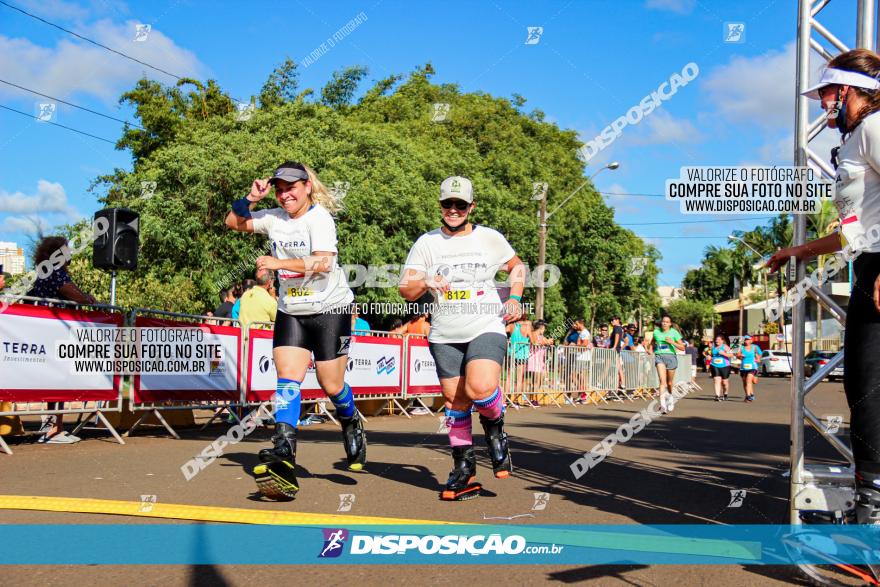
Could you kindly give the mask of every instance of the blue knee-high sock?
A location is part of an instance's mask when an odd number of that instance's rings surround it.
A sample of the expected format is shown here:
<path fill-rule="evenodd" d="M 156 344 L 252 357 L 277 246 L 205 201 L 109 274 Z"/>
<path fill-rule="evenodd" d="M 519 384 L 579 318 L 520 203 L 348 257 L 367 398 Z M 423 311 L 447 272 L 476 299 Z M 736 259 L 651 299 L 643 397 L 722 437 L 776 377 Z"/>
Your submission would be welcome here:
<path fill-rule="evenodd" d="M 283 378 L 278 378 L 276 392 L 273 396 L 274 417 L 277 423 L 285 423 L 295 427 L 298 425 L 301 407 L 300 381 Z"/>
<path fill-rule="evenodd" d="M 354 414 L 355 410 L 355 406 L 352 389 L 346 382 L 341 390 L 336 396 L 328 394 L 329 398 L 334 405 L 337 416 L 343 418 L 351 418 Z"/>

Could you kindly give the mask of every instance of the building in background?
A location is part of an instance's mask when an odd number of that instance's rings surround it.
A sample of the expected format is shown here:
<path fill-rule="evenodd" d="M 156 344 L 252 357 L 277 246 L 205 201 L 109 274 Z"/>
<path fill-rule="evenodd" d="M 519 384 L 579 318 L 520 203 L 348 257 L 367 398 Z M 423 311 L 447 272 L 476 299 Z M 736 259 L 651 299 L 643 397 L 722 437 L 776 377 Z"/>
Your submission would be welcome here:
<path fill-rule="evenodd" d="M 16 242 L 0 241 L 0 262 L 3 266 L 3 272 L 8 274 L 15 275 L 24 273 L 25 269 L 25 259 L 22 248 L 18 247 Z"/>
<path fill-rule="evenodd" d="M 657 286 L 657 293 L 661 300 L 661 307 L 665 307 L 672 301 L 684 298 L 683 297 L 683 289 L 679 287 L 665 286 Z"/>

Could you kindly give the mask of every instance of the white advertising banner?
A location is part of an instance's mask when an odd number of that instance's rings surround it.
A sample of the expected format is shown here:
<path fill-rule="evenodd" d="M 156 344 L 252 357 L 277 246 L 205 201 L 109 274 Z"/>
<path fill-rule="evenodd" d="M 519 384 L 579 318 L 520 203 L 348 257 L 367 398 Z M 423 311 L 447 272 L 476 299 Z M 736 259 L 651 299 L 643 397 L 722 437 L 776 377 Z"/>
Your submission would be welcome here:
<path fill-rule="evenodd" d="M 430 387 L 438 389 L 440 384 L 434 359 L 430 352 L 429 347 L 415 344 L 411 342 L 409 348 L 408 383 L 408 388 L 419 388 Z"/>
<path fill-rule="evenodd" d="M 114 385 L 114 375 L 91 372 L 73 373 L 70 361 L 59 359 L 56 348 L 57 342 L 70 340 L 70 329 L 93 327 L 116 329 L 117 325 L 92 321 L 83 318 L 83 314 L 68 311 L 31 306 L 19 309 L 11 305 L 8 310 L 0 315 L 0 399 L 12 401 L 57 401 L 67 399 L 116 399 L 118 394 Z M 52 391 L 49 395 L 40 395 L 38 391 Z"/>

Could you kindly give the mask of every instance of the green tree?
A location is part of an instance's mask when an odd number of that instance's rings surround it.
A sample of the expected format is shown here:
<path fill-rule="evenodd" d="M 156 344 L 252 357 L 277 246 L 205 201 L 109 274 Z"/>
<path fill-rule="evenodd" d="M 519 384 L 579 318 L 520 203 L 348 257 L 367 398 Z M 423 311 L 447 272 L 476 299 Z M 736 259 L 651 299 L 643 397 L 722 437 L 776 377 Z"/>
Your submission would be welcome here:
<path fill-rule="evenodd" d="M 366 76 L 368 71 L 365 67 L 353 66 L 332 74 L 332 78 L 322 90 L 322 103 L 333 108 L 338 108 L 350 105 L 358 86 L 362 79 Z"/>
<path fill-rule="evenodd" d="M 673 322 L 681 327 L 683 337 L 690 340 L 702 340 L 705 329 L 710 328 L 714 319 L 721 319 L 715 313 L 711 302 L 704 300 L 677 299 L 669 303 L 666 310 Z"/>
<path fill-rule="evenodd" d="M 272 72 L 262 87 L 259 97 L 260 104 L 262 108 L 272 108 L 295 100 L 297 96 L 298 80 L 297 64 L 289 57 Z"/>
<path fill-rule="evenodd" d="M 260 107 L 249 121 L 236 121 L 231 101 L 213 82 L 169 88 L 143 79 L 125 96 L 145 130 L 126 128 L 119 147 L 132 149 L 133 170 L 118 170 L 97 180 L 92 188 L 106 207 L 130 207 L 141 214 L 141 246 L 138 270 L 119 273 L 119 302 L 199 314 L 216 306 L 219 285 L 253 276 L 253 259 L 268 248 L 265 237 L 231 232 L 222 224 L 232 202 L 247 192 L 254 177 L 266 177 L 281 160 L 301 160 L 316 169 L 323 183 L 348 182 L 349 188 L 337 221 L 340 263 L 378 266 L 402 263 L 415 238 L 439 225 L 437 197 L 440 181 L 453 173 L 468 176 L 474 183 L 477 203 L 475 221 L 501 231 L 530 268 L 537 265 L 538 240 L 537 203 L 530 200 L 535 180 L 549 182 L 548 207 L 552 209 L 585 182 L 583 164 L 577 159 L 578 133 L 521 113 L 516 103 L 481 92 L 464 93 L 454 84 L 432 84 L 430 63 L 405 76 L 391 75 L 367 89 L 358 103 L 353 98 L 365 71 L 352 67 L 335 76 L 322 91 L 320 102 L 309 98 L 314 92 L 297 87 L 295 65 L 289 60 L 272 74 L 260 95 Z M 545 315 L 555 327 L 567 318 L 586 314 L 588 319 L 607 320 L 613 314 L 630 315 L 636 310 L 656 307 L 657 251 L 615 223 L 613 213 L 592 186 L 586 186 L 552 219 L 547 241 L 547 261 L 560 267 L 560 284 L 546 290 Z M 71 265 L 73 277 L 98 295 L 108 290 L 109 277 L 81 262 Z M 393 278 L 385 288 L 355 288 L 360 302 L 401 301 Z M 629 258 L 647 256 L 650 261 L 642 276 L 629 275 Z M 432 122 L 433 103 L 451 103 L 450 114 L 444 122 Z M 140 194 L 142 181 L 156 182 L 155 196 L 146 199 Z M 535 288 L 528 288 L 523 301 L 534 302 Z M 260 207 L 276 206 L 271 196 Z"/>

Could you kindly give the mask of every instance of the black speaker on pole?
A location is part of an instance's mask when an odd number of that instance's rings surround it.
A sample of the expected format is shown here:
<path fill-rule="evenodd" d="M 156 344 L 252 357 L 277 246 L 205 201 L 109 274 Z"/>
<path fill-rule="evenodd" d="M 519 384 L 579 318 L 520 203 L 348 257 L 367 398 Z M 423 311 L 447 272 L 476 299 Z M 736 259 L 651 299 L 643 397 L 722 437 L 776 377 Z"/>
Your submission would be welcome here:
<path fill-rule="evenodd" d="M 96 222 L 101 218 L 105 219 L 109 225 L 108 230 L 94 241 L 93 248 L 93 266 L 97 268 L 134 270 L 137 266 L 139 243 L 139 213 L 123 208 L 110 208 L 96 212 L 94 218 Z"/>

